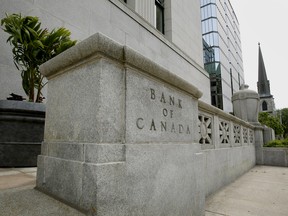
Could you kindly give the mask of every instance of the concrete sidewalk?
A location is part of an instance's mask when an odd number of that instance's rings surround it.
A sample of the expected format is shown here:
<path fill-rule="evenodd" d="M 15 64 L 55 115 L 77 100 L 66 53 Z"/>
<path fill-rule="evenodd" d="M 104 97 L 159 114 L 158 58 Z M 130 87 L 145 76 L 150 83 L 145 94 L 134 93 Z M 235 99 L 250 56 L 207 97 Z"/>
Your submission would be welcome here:
<path fill-rule="evenodd" d="M 0 168 L 0 190 L 19 187 L 26 186 L 30 185 L 35 186 L 36 180 L 36 176 L 37 168 L 35 167 L 31 167 L 33 168 Z"/>
<path fill-rule="evenodd" d="M 36 181 L 36 176 L 37 168 L 0 168 L 0 216 L 52 216 L 84 216 L 84 214 L 57 200 L 49 196 L 34 189 Z"/>
<path fill-rule="evenodd" d="M 205 216 L 288 216 L 288 168 L 263 166 L 256 166 L 234 182 L 208 198 L 206 202 L 206 207 Z M 0 168 L 0 216 L 44 216 L 48 215 L 63 216 L 83 216 L 84 214 L 34 189 L 36 176 L 37 168 Z"/>
<path fill-rule="evenodd" d="M 215 194 L 209 197 L 206 201 L 206 212 L 205 216 L 288 216 L 288 168 L 283 167 L 261 166 L 256 166 L 244 175 L 231 184 L 222 189 Z"/>

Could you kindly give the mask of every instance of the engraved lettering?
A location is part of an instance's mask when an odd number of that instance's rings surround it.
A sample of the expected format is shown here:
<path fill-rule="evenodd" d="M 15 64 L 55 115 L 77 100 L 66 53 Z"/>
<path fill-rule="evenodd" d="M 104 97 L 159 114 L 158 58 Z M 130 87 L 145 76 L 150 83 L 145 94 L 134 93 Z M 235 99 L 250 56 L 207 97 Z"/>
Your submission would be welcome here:
<path fill-rule="evenodd" d="M 182 115 L 177 112 L 182 112 L 183 106 L 182 103 L 183 101 L 176 96 L 165 91 L 158 91 L 152 87 L 148 87 L 147 91 L 149 94 L 147 100 L 150 96 L 150 103 L 157 103 L 152 106 L 158 106 L 159 111 L 163 110 L 162 111 L 162 117 L 159 116 L 160 113 L 153 113 L 149 114 L 152 118 L 148 119 L 141 117 L 136 117 L 136 128 L 145 132 L 155 133 L 157 136 L 159 132 L 160 133 L 166 134 L 170 133 L 182 135 L 187 135 L 191 134 L 190 126 L 185 123 L 186 121 Z M 169 104 L 171 106 L 170 109 L 164 107 Z M 157 115 L 159 118 L 154 119 L 153 115 Z"/>
<path fill-rule="evenodd" d="M 165 103 L 166 103 L 164 94 L 163 91 L 161 97 L 160 102 Z"/>
<path fill-rule="evenodd" d="M 161 120 L 161 131 L 167 131 L 167 126 L 166 122 L 162 122 Z"/>
<path fill-rule="evenodd" d="M 179 124 L 179 133 L 183 133 L 184 128 L 182 124 Z"/>
<path fill-rule="evenodd" d="M 169 96 L 169 104 L 174 106 L 174 97 L 173 96 Z"/>
<path fill-rule="evenodd" d="M 189 124 L 188 126 L 187 124 L 187 127 L 186 134 L 190 134 Z"/>
<path fill-rule="evenodd" d="M 173 95 L 169 95 L 167 96 L 166 94 L 166 97 L 163 91 L 161 94 L 161 97 L 159 93 L 160 98 L 160 102 L 165 104 L 167 99 L 167 103 L 169 103 L 169 105 L 178 107 L 178 108 L 182 109 L 182 100 L 180 99 L 175 98 Z M 150 98 L 151 100 L 155 100 L 158 95 L 155 90 L 156 89 L 150 88 Z M 177 102 L 178 99 L 178 104 Z"/>
<path fill-rule="evenodd" d="M 161 129 L 161 132 L 166 132 L 182 134 L 191 134 L 190 128 L 189 125 L 177 124 L 176 125 L 173 121 L 172 123 L 164 121 L 160 121 L 160 124 L 155 124 L 155 120 L 153 119 L 152 118 L 150 125 L 150 131 L 156 131 Z M 144 119 L 140 117 L 141 118 L 137 118 L 136 123 L 137 128 L 141 130 L 145 128 L 145 121 Z"/>
<path fill-rule="evenodd" d="M 154 100 L 155 100 L 155 90 L 151 88 L 150 89 L 151 95 L 151 99 Z"/>
<path fill-rule="evenodd" d="M 168 110 L 164 108 L 163 111 L 163 115 L 166 117 L 168 114 Z"/>
<path fill-rule="evenodd" d="M 173 110 L 170 110 L 170 116 L 172 119 L 173 115 Z"/>
<path fill-rule="evenodd" d="M 179 98 L 178 101 L 178 107 L 182 109 L 182 107 L 181 102 L 182 102 Z"/>
<path fill-rule="evenodd" d="M 136 121 L 137 128 L 141 130 L 142 129 L 144 128 L 144 124 L 141 122 L 143 122 L 143 118 L 138 118 Z"/>
<path fill-rule="evenodd" d="M 175 127 L 173 122 L 172 124 L 171 131 L 172 132 L 176 133 Z"/>
<path fill-rule="evenodd" d="M 152 119 L 151 126 L 150 125 L 150 130 L 152 130 L 156 131 L 155 122 L 154 124 L 154 119 Z"/>

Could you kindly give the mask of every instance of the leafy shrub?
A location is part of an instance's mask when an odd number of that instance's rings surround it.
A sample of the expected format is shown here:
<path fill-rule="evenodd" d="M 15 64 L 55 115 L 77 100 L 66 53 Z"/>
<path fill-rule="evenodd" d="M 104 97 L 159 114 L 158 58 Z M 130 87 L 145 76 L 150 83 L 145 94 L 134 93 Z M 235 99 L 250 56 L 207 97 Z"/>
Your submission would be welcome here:
<path fill-rule="evenodd" d="M 276 135 L 279 135 L 283 134 L 284 130 L 284 129 L 279 119 L 279 118 L 276 117 L 266 112 L 260 112 L 258 118 L 260 123 L 269 127 L 273 129 L 274 130 Z"/>
<path fill-rule="evenodd" d="M 288 139 L 283 139 L 285 140 L 275 140 L 271 141 L 268 143 L 263 146 L 265 147 L 287 147 L 288 149 Z"/>
<path fill-rule="evenodd" d="M 41 29 L 41 23 L 37 17 L 28 16 L 22 17 L 21 14 L 14 14 L 10 15 L 6 14 L 6 17 L 1 20 L 1 25 L 3 29 L 9 36 L 7 40 L 12 46 L 13 59 L 16 67 L 21 71 L 22 83 L 22 87 L 29 99 L 29 101 L 42 102 L 42 95 L 41 91 L 46 83 L 43 82 L 44 76 L 39 71 L 39 66 L 50 59 L 76 44 L 76 41 L 70 40 L 70 31 L 64 28 L 54 29 L 50 32 L 45 28 Z M 37 92 L 35 97 L 34 93 L 35 88 Z"/>

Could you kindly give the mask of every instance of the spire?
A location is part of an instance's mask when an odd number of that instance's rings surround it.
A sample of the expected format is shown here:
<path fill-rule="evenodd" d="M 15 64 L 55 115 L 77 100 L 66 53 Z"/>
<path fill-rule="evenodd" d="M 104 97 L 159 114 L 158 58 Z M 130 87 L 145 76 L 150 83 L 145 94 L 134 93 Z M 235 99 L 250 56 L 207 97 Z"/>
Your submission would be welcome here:
<path fill-rule="evenodd" d="M 258 78 L 257 86 L 258 88 L 258 92 L 260 96 L 271 96 L 270 89 L 270 84 L 268 78 L 267 80 L 267 76 L 266 71 L 262 54 L 261 50 L 260 43 L 258 43 Z"/>

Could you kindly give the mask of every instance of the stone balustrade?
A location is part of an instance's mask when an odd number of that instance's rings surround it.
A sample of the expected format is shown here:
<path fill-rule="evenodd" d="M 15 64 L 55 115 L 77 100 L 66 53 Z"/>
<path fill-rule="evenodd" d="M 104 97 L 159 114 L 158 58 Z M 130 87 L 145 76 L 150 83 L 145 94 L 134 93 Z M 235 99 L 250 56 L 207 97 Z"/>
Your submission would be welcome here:
<path fill-rule="evenodd" d="M 249 145 L 254 145 L 254 126 L 230 114 L 228 114 L 217 108 L 203 102 L 199 101 L 198 125 L 199 129 L 199 142 L 202 146 L 202 149 L 211 149 L 227 147 L 235 147 Z"/>
<path fill-rule="evenodd" d="M 204 158 L 204 162 L 205 172 L 204 176 L 205 188 L 205 195 L 206 197 L 214 193 L 222 187 L 234 181 L 248 170 L 254 166 L 256 162 L 255 155 L 255 127 L 247 122 L 240 119 L 215 107 L 198 100 L 198 120 L 199 140 Z"/>

